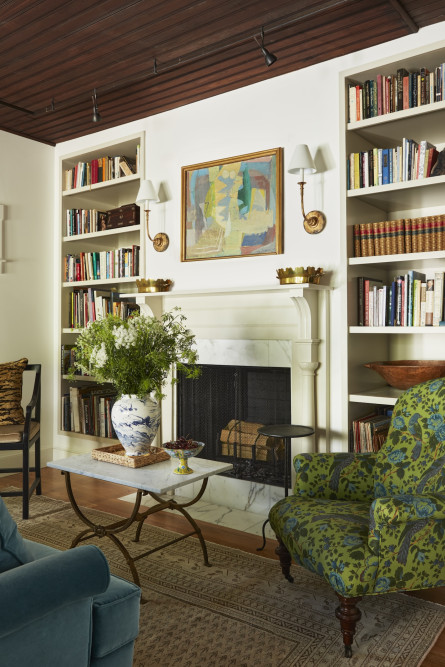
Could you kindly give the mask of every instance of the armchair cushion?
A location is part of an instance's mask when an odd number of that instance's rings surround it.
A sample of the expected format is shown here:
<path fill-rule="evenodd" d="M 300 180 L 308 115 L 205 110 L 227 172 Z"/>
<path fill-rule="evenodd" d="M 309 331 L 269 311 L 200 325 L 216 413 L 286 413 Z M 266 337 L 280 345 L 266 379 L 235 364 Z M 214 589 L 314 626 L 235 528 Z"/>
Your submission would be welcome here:
<path fill-rule="evenodd" d="M 27 358 L 23 358 L 17 361 L 0 364 L 0 425 L 15 424 L 19 424 L 24 422 L 24 413 L 21 405 L 23 374 L 28 362 Z"/>
<path fill-rule="evenodd" d="M 24 424 L 17 424 L 15 425 L 0 425 L 0 443 L 19 443 L 22 441 L 24 428 Z M 30 426 L 29 435 L 30 440 L 39 432 L 40 428 L 39 422 L 32 421 Z"/>
<path fill-rule="evenodd" d="M 15 522 L 9 513 L 2 498 L 0 498 L 0 572 L 6 571 L 31 561 L 32 557 L 23 538 L 19 533 Z"/>
<path fill-rule="evenodd" d="M 325 498 L 302 498 L 298 496 L 292 496 L 283 499 L 274 505 L 269 514 L 271 526 L 284 543 L 295 562 L 323 577 L 337 592 L 344 596 L 360 596 L 372 589 L 378 566 L 378 558 L 373 554 L 368 545 L 369 519 L 370 502 L 332 500 Z"/>
<path fill-rule="evenodd" d="M 443 408 L 445 397 L 445 379 L 437 379 L 417 385 L 406 391 L 396 404 L 386 442 L 377 455 L 375 469 L 375 498 L 400 495 L 445 492 L 445 416 Z"/>

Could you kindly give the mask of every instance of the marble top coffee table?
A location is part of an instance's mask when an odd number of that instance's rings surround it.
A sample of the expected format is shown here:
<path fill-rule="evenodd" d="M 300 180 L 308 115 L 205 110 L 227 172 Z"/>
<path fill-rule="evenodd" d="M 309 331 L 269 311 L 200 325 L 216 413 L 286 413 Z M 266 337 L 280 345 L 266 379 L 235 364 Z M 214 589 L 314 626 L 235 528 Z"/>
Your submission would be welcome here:
<path fill-rule="evenodd" d="M 93 537 L 108 537 L 123 554 L 132 574 L 135 583 L 140 586 L 140 581 L 135 562 L 148 555 L 196 534 L 200 542 L 204 559 L 204 565 L 209 566 L 207 548 L 199 526 L 186 510 L 201 498 L 206 488 L 209 477 L 232 469 L 232 464 L 221 463 L 200 458 L 193 458 L 193 473 L 186 475 L 179 475 L 172 472 L 175 466 L 173 461 L 169 460 L 138 468 L 130 468 L 115 464 L 92 459 L 91 454 L 83 454 L 49 462 L 48 466 L 60 470 L 65 477 L 67 493 L 73 510 L 79 518 L 88 528 L 80 532 L 72 541 L 71 548 L 84 541 Z M 134 506 L 130 516 L 106 526 L 94 524 L 79 507 L 75 499 L 71 483 L 71 473 L 82 475 L 135 488 L 137 492 Z M 177 511 L 186 518 L 193 530 L 159 546 L 132 557 L 117 535 L 129 529 L 136 522 L 137 526 L 134 542 L 139 541 L 143 523 L 148 516 L 165 509 Z M 189 502 L 179 503 L 173 497 L 166 499 L 159 496 L 188 484 L 199 481 L 203 482 L 199 491 Z M 141 498 L 148 494 L 155 500 L 157 504 L 141 511 Z"/>

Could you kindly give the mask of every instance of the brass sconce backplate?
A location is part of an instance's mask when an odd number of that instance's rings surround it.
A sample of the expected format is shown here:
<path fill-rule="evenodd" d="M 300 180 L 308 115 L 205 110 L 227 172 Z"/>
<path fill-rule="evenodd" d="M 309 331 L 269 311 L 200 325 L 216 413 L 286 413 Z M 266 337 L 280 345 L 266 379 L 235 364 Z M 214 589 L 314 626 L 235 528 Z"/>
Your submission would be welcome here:
<path fill-rule="evenodd" d="M 162 252 L 166 250 L 168 248 L 169 244 L 169 238 L 167 234 L 165 233 L 159 233 L 157 234 L 156 234 L 153 240 L 153 245 L 154 249 L 158 252 Z"/>
<path fill-rule="evenodd" d="M 308 213 L 304 218 L 303 222 L 305 231 L 311 234 L 317 234 L 321 232 L 324 228 L 326 224 L 326 218 L 324 214 L 319 211 L 313 210 Z"/>

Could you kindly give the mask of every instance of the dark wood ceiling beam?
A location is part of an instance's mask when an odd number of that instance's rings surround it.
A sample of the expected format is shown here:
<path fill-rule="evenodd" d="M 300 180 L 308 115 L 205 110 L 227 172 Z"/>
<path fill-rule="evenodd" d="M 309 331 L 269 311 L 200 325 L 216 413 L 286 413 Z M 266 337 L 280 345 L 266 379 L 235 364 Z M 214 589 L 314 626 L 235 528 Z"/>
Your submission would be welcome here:
<path fill-rule="evenodd" d="M 403 21 L 408 27 L 412 33 L 418 32 L 419 28 L 412 18 L 405 9 L 399 0 L 389 0 L 389 3 L 395 10 L 399 15 Z"/>

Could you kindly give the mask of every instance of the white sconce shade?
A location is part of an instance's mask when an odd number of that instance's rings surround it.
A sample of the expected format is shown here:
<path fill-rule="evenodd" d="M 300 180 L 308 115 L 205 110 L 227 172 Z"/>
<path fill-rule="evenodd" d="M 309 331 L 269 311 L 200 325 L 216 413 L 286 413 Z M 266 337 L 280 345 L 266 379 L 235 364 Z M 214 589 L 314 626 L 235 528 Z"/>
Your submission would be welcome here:
<path fill-rule="evenodd" d="M 140 186 L 137 196 L 136 200 L 136 204 L 141 207 L 145 206 L 147 209 L 149 206 L 149 201 L 157 201 L 158 197 L 153 185 L 150 180 L 142 180 Z"/>
<path fill-rule="evenodd" d="M 305 169 L 309 173 L 313 173 L 317 171 L 307 144 L 300 144 L 296 146 L 289 165 L 288 173 L 295 174 L 299 173 L 302 181 L 304 180 L 304 173 Z"/>

